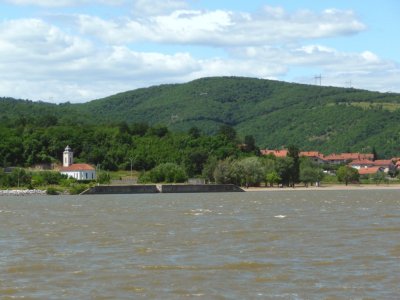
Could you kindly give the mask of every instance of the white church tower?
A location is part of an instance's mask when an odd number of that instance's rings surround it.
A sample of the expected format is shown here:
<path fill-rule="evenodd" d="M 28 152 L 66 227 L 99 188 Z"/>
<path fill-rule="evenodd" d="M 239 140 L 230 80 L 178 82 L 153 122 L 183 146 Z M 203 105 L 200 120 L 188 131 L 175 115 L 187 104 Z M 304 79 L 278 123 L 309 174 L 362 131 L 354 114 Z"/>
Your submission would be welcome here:
<path fill-rule="evenodd" d="M 73 153 L 70 147 L 68 145 L 65 149 L 65 151 L 63 153 L 63 167 L 67 167 L 73 164 Z"/>

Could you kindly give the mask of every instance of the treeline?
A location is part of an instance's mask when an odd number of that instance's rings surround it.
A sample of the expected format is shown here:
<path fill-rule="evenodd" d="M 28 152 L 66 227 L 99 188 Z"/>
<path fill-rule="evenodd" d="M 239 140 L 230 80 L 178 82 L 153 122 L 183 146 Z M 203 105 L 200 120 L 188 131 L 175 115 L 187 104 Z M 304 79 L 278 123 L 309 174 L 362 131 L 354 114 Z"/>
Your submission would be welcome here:
<path fill-rule="evenodd" d="M 288 83 L 261 79 L 233 77 L 217 77 L 200 79 L 181 84 L 155 86 L 117 94 L 109 97 L 80 104 L 63 103 L 59 104 L 0 98 L 0 125 L 18 127 L 22 124 L 26 126 L 41 127 L 109 126 L 114 123 L 125 122 L 129 124 L 147 122 L 152 126 L 159 124 L 167 124 L 169 129 L 175 132 L 186 132 L 193 127 L 200 128 L 204 134 L 215 135 L 223 123 L 231 126 L 242 136 L 253 135 L 259 145 L 264 148 L 279 148 L 285 145 L 294 144 L 305 150 L 315 150 L 323 153 L 352 152 L 370 152 L 374 146 L 380 157 L 390 158 L 400 155 L 400 94 L 373 92 L 348 88 L 326 87 Z"/>
<path fill-rule="evenodd" d="M 122 123 L 107 127 L 103 126 L 75 126 L 61 125 L 35 126 L 31 124 L 21 123 L 16 126 L 0 126 L 0 163 L 3 168 L 14 167 L 12 174 L 2 174 L 2 187 L 56 184 L 64 184 L 60 175 L 53 177 L 43 171 L 44 177 L 35 179 L 21 168 L 39 165 L 61 164 L 63 151 L 68 144 L 74 151 L 75 162 L 84 162 L 94 165 L 100 171 L 133 170 L 140 171 L 140 182 L 183 182 L 192 177 L 201 177 L 210 182 L 227 183 L 250 186 L 255 186 L 265 182 L 270 185 L 278 184 L 291 185 L 300 181 L 307 184 L 321 179 L 322 171 L 305 160 L 301 161 L 298 155 L 298 148 L 291 146 L 289 158 L 281 159 L 273 157 L 260 157 L 253 135 L 240 138 L 231 126 L 221 125 L 216 135 L 204 135 L 198 128 L 193 127 L 185 133 L 174 133 L 164 126 L 152 126 L 142 123 L 127 124 Z"/>
<path fill-rule="evenodd" d="M 129 124 L 121 123 L 113 126 L 79 126 L 59 125 L 40 127 L 29 124 L 21 124 L 12 127 L 0 126 L 0 164 L 3 168 L 8 167 L 29 167 L 41 164 L 60 164 L 65 147 L 69 145 L 74 151 L 75 162 L 84 162 L 92 164 L 102 170 L 128 170 L 132 166 L 133 170 L 144 171 L 149 170 L 163 163 L 173 163 L 183 166 L 188 176 L 200 175 L 205 164 L 212 159 L 222 160 L 228 157 L 241 157 L 257 153 L 254 138 L 246 137 L 248 147 L 238 147 L 239 140 L 234 129 L 228 126 L 222 126 L 217 134 L 211 136 L 203 135 L 199 129 L 193 127 L 186 133 L 173 133 L 164 126 L 152 126 L 142 123 Z"/>
<path fill-rule="evenodd" d="M 213 182 L 221 184 L 234 184 L 247 187 L 264 185 L 269 186 L 279 185 L 292 186 L 301 182 L 307 186 L 312 183 L 318 183 L 325 177 L 321 167 L 312 163 L 307 157 L 300 158 L 298 148 L 290 145 L 289 150 L 288 157 L 284 158 L 277 158 L 273 155 L 269 156 L 253 156 L 229 157 L 223 160 L 218 160 L 214 157 L 208 160 L 202 170 L 201 177 L 205 179 L 209 182 Z M 185 170 L 178 165 L 167 163 L 158 166 L 148 172 L 143 173 L 139 179 L 142 182 L 183 182 L 188 179 L 185 175 Z"/>

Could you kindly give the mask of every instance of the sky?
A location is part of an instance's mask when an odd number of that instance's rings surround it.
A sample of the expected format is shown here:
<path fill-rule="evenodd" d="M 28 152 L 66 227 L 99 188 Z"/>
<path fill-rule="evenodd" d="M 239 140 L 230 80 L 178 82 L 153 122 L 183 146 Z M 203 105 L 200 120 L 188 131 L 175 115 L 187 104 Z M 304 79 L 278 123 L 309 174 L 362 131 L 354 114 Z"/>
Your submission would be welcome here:
<path fill-rule="evenodd" d="M 67 102 L 76 103 L 89 101 L 133 89 L 168 83 L 181 83 L 204 77 L 217 76 L 241 76 L 327 86 L 351 87 L 384 92 L 400 92 L 400 17 L 400 1 L 396 0 L 246 0 L 22 0 L 0 0 L 0 97 L 10 97 L 57 103 Z"/>

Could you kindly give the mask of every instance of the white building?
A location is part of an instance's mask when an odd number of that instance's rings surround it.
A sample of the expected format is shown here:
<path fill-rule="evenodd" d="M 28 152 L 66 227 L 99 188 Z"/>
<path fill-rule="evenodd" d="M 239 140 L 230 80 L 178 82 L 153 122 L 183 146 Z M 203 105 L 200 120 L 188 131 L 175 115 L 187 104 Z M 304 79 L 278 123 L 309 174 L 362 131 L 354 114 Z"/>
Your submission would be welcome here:
<path fill-rule="evenodd" d="M 68 145 L 63 153 L 63 166 L 60 170 L 60 174 L 66 175 L 70 178 L 74 178 L 78 180 L 95 180 L 96 178 L 96 171 L 94 167 L 88 164 L 84 164 L 82 163 L 78 164 L 74 164 L 73 161 L 73 153 L 70 147 Z"/>

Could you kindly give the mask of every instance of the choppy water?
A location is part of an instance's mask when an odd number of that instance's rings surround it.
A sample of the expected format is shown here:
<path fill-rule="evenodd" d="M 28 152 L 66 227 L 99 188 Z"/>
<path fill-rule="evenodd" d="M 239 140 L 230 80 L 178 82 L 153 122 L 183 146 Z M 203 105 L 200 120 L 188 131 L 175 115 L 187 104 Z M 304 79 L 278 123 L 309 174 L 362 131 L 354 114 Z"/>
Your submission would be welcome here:
<path fill-rule="evenodd" d="M 195 299 L 395 299 L 400 298 L 400 191 L 282 191 L 227 194 L 133 195 L 62 197 L 0 197 L 0 299 Z"/>

